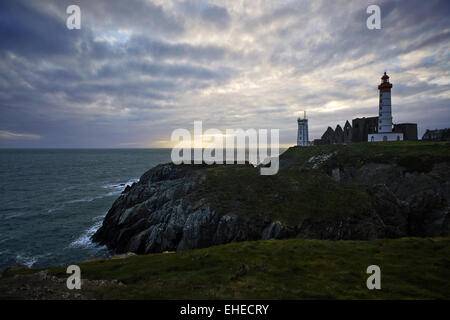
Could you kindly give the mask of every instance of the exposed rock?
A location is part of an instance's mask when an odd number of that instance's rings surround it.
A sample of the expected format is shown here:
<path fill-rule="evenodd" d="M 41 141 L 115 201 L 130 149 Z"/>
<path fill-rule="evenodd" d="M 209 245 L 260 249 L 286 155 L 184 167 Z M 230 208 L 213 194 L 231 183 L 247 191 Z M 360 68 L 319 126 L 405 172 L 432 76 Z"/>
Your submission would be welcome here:
<path fill-rule="evenodd" d="M 370 162 L 357 166 L 350 164 L 328 169 L 325 164 L 335 153 L 310 158 L 307 163 L 311 170 L 324 170 L 340 183 L 358 183 L 365 189 L 370 199 L 370 209 L 352 215 L 336 216 L 319 219 L 306 219 L 296 226 L 287 226 L 257 214 L 249 216 L 234 212 L 222 212 L 195 191 L 208 179 L 203 165 L 184 165 L 176 166 L 172 164 L 160 165 L 146 172 L 137 183 L 126 189 L 114 203 L 106 216 L 102 226 L 93 236 L 93 240 L 109 247 L 117 253 L 135 252 L 134 253 L 168 252 L 205 247 L 239 241 L 266 239 L 279 239 L 292 237 L 326 239 L 371 239 L 383 237 L 420 236 L 444 236 L 449 234 L 450 219 L 448 203 L 450 196 L 450 171 L 449 164 L 445 162 L 435 164 L 430 172 L 409 172 L 404 168 L 394 163 L 382 163 Z"/>
<path fill-rule="evenodd" d="M 428 191 L 415 195 L 410 202 L 409 209 L 409 227 L 408 234 L 415 236 L 449 236 L 450 217 L 448 203 L 448 201 L 441 194 Z"/>
<path fill-rule="evenodd" d="M 449 230 L 450 170 L 449 162 L 440 162 L 435 164 L 430 172 L 409 172 L 399 165 L 386 163 L 368 163 L 357 169 L 353 167 L 346 167 L 340 172 L 344 182 L 356 182 L 366 187 L 372 198 L 373 205 L 377 207 L 377 212 L 390 229 L 386 235 L 390 237 L 407 236 L 446 236 L 450 234 Z"/>
<path fill-rule="evenodd" d="M 389 190 L 385 184 L 378 184 L 368 188 L 368 192 L 371 197 L 372 208 L 374 209 L 381 222 L 384 227 L 383 231 L 386 237 L 392 238 L 406 236 L 408 229 L 408 206 L 397 198 L 394 193 Z"/>
<path fill-rule="evenodd" d="M 176 166 L 171 164 L 158 166 L 143 175 L 138 183 L 134 184 L 127 193 L 123 193 L 115 202 L 105 218 L 102 226 L 93 237 L 93 240 L 106 245 L 119 253 L 129 252 L 142 253 L 172 251 L 206 247 L 235 241 L 252 240 L 260 239 L 264 228 L 272 221 L 251 220 L 233 213 L 220 214 L 204 199 L 191 199 L 192 193 L 198 185 L 205 181 L 205 173 L 201 166 Z"/>
<path fill-rule="evenodd" d="M 338 183 L 340 180 L 340 170 L 339 168 L 335 168 L 333 169 L 332 170 L 332 176 L 333 180 L 337 181 Z"/>

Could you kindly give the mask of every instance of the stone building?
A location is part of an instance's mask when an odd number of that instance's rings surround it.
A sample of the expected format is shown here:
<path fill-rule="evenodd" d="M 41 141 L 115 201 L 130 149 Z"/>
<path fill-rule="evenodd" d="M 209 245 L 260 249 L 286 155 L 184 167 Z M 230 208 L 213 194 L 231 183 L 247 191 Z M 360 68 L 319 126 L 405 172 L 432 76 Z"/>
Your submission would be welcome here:
<path fill-rule="evenodd" d="M 339 143 L 362 142 L 367 142 L 369 134 L 378 133 L 378 117 L 369 117 L 367 118 L 356 118 L 352 120 L 353 127 L 347 120 L 344 126 L 343 137 L 341 133 L 341 128 L 339 124 L 334 131 L 331 127 L 328 127 L 320 139 L 315 139 L 313 142 L 314 145 L 318 145 Z M 403 140 L 408 141 L 418 141 L 418 133 L 417 124 L 413 123 L 401 123 L 393 125 L 393 133 L 403 133 Z M 438 139 L 439 133 L 432 133 L 443 130 L 433 130 L 425 138 L 430 137 L 430 139 Z M 450 129 L 448 129 L 450 133 Z"/>
<path fill-rule="evenodd" d="M 394 124 L 393 132 L 398 133 L 402 133 L 403 135 L 403 140 L 408 141 L 417 141 L 418 139 L 418 131 L 417 124 L 415 123 L 401 123 L 399 124 Z"/>
<path fill-rule="evenodd" d="M 352 119 L 352 142 L 359 142 L 368 141 L 368 135 L 370 134 L 377 133 L 378 131 L 378 117 L 370 117 L 366 118 L 364 117 L 362 118 L 358 118 Z"/>
<path fill-rule="evenodd" d="M 340 125 L 338 124 L 335 129 L 334 132 L 334 143 L 343 143 L 344 141 L 344 132 Z"/>
<path fill-rule="evenodd" d="M 428 128 L 422 138 L 422 140 L 427 141 L 450 141 L 450 128 L 445 128 L 447 129 L 428 130 Z"/>
<path fill-rule="evenodd" d="M 330 127 L 329 126 L 322 136 L 321 139 L 323 142 L 322 144 L 333 144 L 335 139 L 334 134 L 334 130 Z"/>
<path fill-rule="evenodd" d="M 392 85 L 389 81 L 389 77 L 385 72 L 381 79 L 382 83 L 378 87 L 380 92 L 379 103 L 379 116 L 358 118 L 352 119 L 352 125 L 346 120 L 343 131 L 341 126 L 337 125 L 335 131 L 329 126 L 320 139 L 314 139 L 314 145 L 339 143 L 360 142 L 383 141 L 400 141 L 398 140 L 414 141 L 418 141 L 417 127 L 417 123 L 408 123 L 392 124 L 391 90 Z M 439 135 L 430 132 L 429 136 L 432 137 Z"/>
<path fill-rule="evenodd" d="M 348 143 L 352 141 L 352 127 L 349 122 L 348 120 L 347 120 L 344 126 L 344 143 Z"/>

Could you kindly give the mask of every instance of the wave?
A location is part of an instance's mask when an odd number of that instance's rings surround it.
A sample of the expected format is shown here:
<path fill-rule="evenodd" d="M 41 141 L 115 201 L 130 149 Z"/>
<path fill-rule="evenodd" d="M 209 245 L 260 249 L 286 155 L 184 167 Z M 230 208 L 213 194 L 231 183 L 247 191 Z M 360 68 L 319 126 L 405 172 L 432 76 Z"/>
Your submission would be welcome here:
<path fill-rule="evenodd" d="M 91 202 L 95 200 L 100 199 L 111 196 L 113 196 L 121 194 L 124 189 L 128 186 L 130 186 L 134 183 L 140 180 L 136 178 L 132 179 L 131 179 L 126 182 L 118 183 L 112 183 L 103 185 L 101 188 L 113 190 L 104 194 L 92 197 L 86 197 L 84 198 L 67 201 L 64 203 L 69 204 L 85 202 Z"/>
<path fill-rule="evenodd" d="M 10 207 L 8 208 L 0 208 L 0 219 L 2 220 L 6 220 L 14 218 L 21 217 L 27 214 L 26 210 L 28 209 L 25 207 Z"/>
<path fill-rule="evenodd" d="M 116 195 L 121 193 L 127 186 L 131 186 L 134 183 L 139 181 L 139 178 L 134 178 L 132 179 L 131 179 L 126 182 L 116 183 L 112 183 L 106 184 L 102 186 L 103 188 L 113 190 L 106 195 Z"/>
<path fill-rule="evenodd" d="M 20 254 L 16 255 L 16 262 L 21 265 L 25 265 L 30 268 L 37 262 L 38 259 L 39 258 L 31 256 L 33 257 L 26 256 Z"/>
<path fill-rule="evenodd" d="M 50 255 L 50 253 L 39 255 L 33 256 L 29 256 L 24 254 L 18 253 L 15 258 L 16 262 L 17 263 L 21 265 L 25 265 L 30 268 L 37 262 L 40 258 L 45 257 Z"/>
<path fill-rule="evenodd" d="M 95 223 L 91 227 L 86 230 L 76 239 L 70 243 L 68 247 L 73 248 L 97 248 L 101 249 L 106 247 L 105 246 L 101 247 L 91 241 L 92 236 L 101 226 L 106 213 L 105 214 L 95 217 L 92 219 Z M 64 203 L 71 203 L 69 204 L 84 202 L 89 202 L 106 197 L 120 194 L 126 187 L 131 185 L 139 180 L 138 178 L 134 178 L 125 182 L 113 183 L 109 183 L 102 186 L 102 188 L 111 190 L 108 193 L 101 195 L 93 197 L 89 197 L 68 201 Z"/>
<path fill-rule="evenodd" d="M 84 231 L 82 235 L 70 243 L 69 246 L 71 248 L 96 248 L 96 247 L 100 248 L 100 249 L 105 247 L 100 247 L 91 240 L 92 235 L 100 228 L 103 222 L 103 217 L 104 219 L 105 215 L 101 215 L 94 218 L 93 219 L 95 222 L 91 227 Z"/>
<path fill-rule="evenodd" d="M 102 196 L 90 197 L 79 199 L 67 201 L 64 203 L 70 204 L 84 202 L 91 202 L 97 199 L 100 199 L 105 197 L 108 195 L 100 195 Z"/>
<path fill-rule="evenodd" d="M 103 187 L 101 188 L 113 190 L 104 194 L 92 197 L 86 197 L 84 198 L 67 201 L 64 203 L 69 204 L 85 202 L 91 202 L 95 200 L 100 199 L 111 196 L 115 196 L 121 194 L 124 189 L 128 186 L 132 186 L 131 185 L 139 180 L 138 178 L 134 178 L 125 182 L 113 183 L 106 184 L 102 186 Z M 57 209 L 49 209 L 53 211 Z"/>
<path fill-rule="evenodd" d="M 56 208 L 51 208 L 47 210 L 47 213 L 52 213 L 59 210 L 62 210 L 62 207 L 54 207 Z"/>
<path fill-rule="evenodd" d="M 26 213 L 20 212 L 16 212 L 9 214 L 1 215 L 1 219 L 3 220 L 7 220 L 15 218 L 21 217 L 25 215 L 26 215 Z"/>

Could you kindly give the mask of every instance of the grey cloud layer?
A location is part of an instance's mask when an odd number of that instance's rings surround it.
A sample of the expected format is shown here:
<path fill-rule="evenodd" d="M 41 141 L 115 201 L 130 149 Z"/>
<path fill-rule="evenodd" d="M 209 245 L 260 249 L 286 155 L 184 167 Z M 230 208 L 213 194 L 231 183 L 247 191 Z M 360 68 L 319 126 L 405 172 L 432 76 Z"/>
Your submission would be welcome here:
<path fill-rule="evenodd" d="M 64 147 L 165 146 L 173 128 L 181 127 L 192 128 L 193 120 L 204 120 L 204 127 L 281 128 L 281 143 L 293 144 L 295 140 L 297 111 L 308 109 L 312 137 L 318 137 L 327 127 L 357 116 L 370 116 L 376 114 L 377 100 L 376 86 L 381 73 L 387 69 L 394 83 L 393 98 L 395 122 L 416 121 L 421 130 L 449 125 L 450 77 L 449 59 L 450 53 L 449 1 L 380 1 L 382 16 L 382 30 L 367 30 L 366 24 L 368 1 L 253 1 L 241 3 L 233 1 L 76 1 L 82 9 L 82 30 L 68 30 L 65 26 L 65 8 L 74 1 L 0 1 L 0 132 L 0 146 Z M 427 115 L 421 118 L 421 109 L 427 104 Z"/>

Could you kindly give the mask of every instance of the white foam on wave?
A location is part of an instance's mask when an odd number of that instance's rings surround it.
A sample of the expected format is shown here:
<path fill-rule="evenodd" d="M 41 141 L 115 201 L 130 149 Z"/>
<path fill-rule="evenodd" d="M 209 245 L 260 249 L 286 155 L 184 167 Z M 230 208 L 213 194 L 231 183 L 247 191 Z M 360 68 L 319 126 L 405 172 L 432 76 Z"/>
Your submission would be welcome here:
<path fill-rule="evenodd" d="M 82 235 L 69 244 L 69 247 L 74 248 L 92 248 L 97 247 L 97 244 L 93 243 L 91 239 L 92 235 L 101 227 L 103 221 L 104 215 L 94 218 L 93 220 L 95 219 L 96 221 L 91 227 L 84 231 Z"/>
<path fill-rule="evenodd" d="M 115 183 L 111 183 L 103 185 L 103 188 L 111 190 L 107 195 L 117 195 L 121 193 L 127 186 L 131 186 L 134 183 L 139 181 L 139 178 L 135 178 L 131 179 L 126 182 Z"/>
<path fill-rule="evenodd" d="M 30 268 L 41 258 L 51 255 L 51 253 L 41 254 L 42 255 L 30 256 L 22 253 L 18 253 L 20 254 L 17 254 L 15 259 L 17 263 L 21 265 L 25 265 Z"/>
<path fill-rule="evenodd" d="M 17 263 L 21 265 L 25 265 L 30 268 L 41 258 L 49 255 L 49 253 L 41 255 L 31 256 L 22 253 L 18 253 L 20 254 L 17 254 L 15 259 Z"/>
<path fill-rule="evenodd" d="M 12 213 L 3 215 L 1 218 L 4 220 L 5 220 L 21 217 L 25 215 L 25 213 L 21 212 L 14 212 Z"/>
<path fill-rule="evenodd" d="M 106 214 L 100 216 L 94 217 L 92 220 L 96 222 L 89 228 L 82 233 L 79 237 L 70 243 L 68 247 L 73 248 L 97 248 L 101 249 L 106 247 L 98 247 L 98 245 L 92 242 L 91 238 L 94 233 L 101 227 L 103 220 Z M 138 178 L 134 178 L 127 181 L 128 182 L 112 183 L 106 184 L 102 186 L 105 189 L 112 190 L 104 195 L 93 197 L 79 199 L 66 202 L 68 203 L 90 202 L 98 199 L 119 194 L 127 187 L 140 180 Z"/>
<path fill-rule="evenodd" d="M 105 197 L 105 195 L 102 196 L 90 197 L 79 199 L 67 201 L 64 203 L 70 204 L 84 202 L 91 202 L 97 199 L 100 199 Z"/>
<path fill-rule="evenodd" d="M 130 186 L 134 183 L 140 180 L 138 179 L 140 178 L 134 178 L 125 182 L 113 183 L 106 184 L 102 186 L 102 188 L 112 190 L 104 194 L 92 197 L 87 197 L 79 199 L 71 200 L 65 202 L 65 204 L 70 204 L 86 202 L 91 202 L 95 200 L 100 199 L 111 196 L 115 196 L 121 194 L 124 189 L 128 186 Z M 56 209 L 50 209 L 48 212 L 50 213 Z"/>
<path fill-rule="evenodd" d="M 36 263 L 38 259 L 37 257 L 21 255 L 22 254 L 17 254 L 16 257 L 16 262 L 21 265 L 25 265 L 30 268 Z"/>

